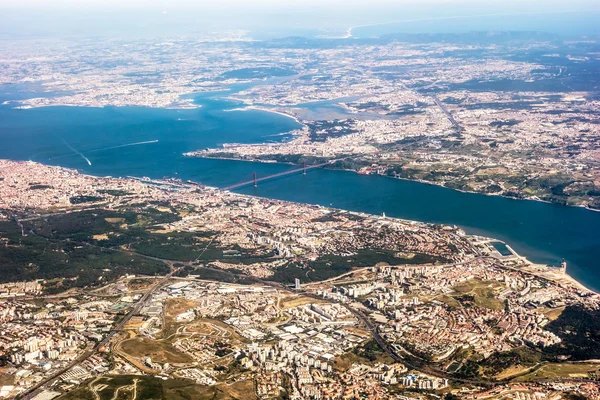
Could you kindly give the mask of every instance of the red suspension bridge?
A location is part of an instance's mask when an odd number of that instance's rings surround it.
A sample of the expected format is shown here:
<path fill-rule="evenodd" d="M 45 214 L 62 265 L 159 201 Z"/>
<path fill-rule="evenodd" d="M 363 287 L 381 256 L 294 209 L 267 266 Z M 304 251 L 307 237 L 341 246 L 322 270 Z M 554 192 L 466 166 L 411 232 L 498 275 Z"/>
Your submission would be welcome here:
<path fill-rule="evenodd" d="M 323 167 L 345 159 L 345 158 L 337 160 L 331 160 L 327 162 L 318 164 L 311 165 L 307 166 L 306 163 L 301 167 L 286 171 L 258 178 L 255 171 L 253 175 L 253 179 L 234 184 L 223 188 L 223 190 L 231 190 L 250 185 L 253 184 L 256 188 L 259 182 L 264 181 L 297 173 L 301 172 L 305 175 L 308 170 Z"/>

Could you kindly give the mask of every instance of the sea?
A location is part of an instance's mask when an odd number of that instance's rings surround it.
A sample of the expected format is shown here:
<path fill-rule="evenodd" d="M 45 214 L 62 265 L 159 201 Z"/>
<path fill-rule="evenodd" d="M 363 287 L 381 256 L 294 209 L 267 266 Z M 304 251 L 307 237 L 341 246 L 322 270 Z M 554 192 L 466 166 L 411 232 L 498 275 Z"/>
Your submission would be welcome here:
<path fill-rule="evenodd" d="M 76 169 L 83 173 L 99 176 L 124 177 L 128 176 L 158 178 L 171 177 L 217 187 L 223 187 L 250 179 L 255 171 L 259 177 L 290 170 L 292 165 L 183 157 L 184 152 L 232 143 L 257 143 L 288 140 L 300 125 L 293 118 L 259 110 L 236 111 L 240 104 L 222 97 L 226 93 L 198 94 L 193 97 L 199 108 L 187 109 L 158 109 L 138 107 L 48 107 L 17 110 L 11 100 L 27 98 L 27 89 L 11 86 L 0 87 L 0 105 L 0 159 L 27 160 Z M 298 174 L 259 183 L 258 187 L 242 187 L 238 191 L 245 194 L 324 206 L 433 223 L 457 225 L 469 233 L 496 238 L 505 242 L 533 262 L 558 266 L 562 258 L 566 259 L 569 274 L 593 290 L 600 291 L 600 213 L 581 208 L 461 192 L 433 185 L 378 176 L 365 176 L 349 171 L 314 169 L 304 175 Z M 312 112 L 318 113 L 319 105 L 313 105 Z"/>

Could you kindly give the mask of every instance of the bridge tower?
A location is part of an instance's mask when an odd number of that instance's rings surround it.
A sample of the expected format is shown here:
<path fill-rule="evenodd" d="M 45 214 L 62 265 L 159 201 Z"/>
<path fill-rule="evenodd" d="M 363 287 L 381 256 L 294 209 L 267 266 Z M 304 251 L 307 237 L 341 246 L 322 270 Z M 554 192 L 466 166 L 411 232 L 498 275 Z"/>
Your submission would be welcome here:
<path fill-rule="evenodd" d="M 306 167 L 306 162 L 304 159 L 303 164 L 303 175 L 306 175 L 307 172 Z"/>
<path fill-rule="evenodd" d="M 253 173 L 254 187 L 257 188 L 257 176 L 256 172 Z"/>

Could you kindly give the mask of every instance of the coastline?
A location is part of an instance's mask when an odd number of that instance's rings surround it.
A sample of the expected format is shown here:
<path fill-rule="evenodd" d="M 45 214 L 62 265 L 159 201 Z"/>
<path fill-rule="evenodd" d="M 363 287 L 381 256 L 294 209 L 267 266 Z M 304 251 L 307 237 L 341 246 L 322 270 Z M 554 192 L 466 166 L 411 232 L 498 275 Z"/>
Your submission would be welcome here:
<path fill-rule="evenodd" d="M 524 271 L 529 272 L 535 275 L 562 285 L 568 285 L 576 288 L 584 292 L 588 292 L 596 295 L 600 295 L 600 291 L 593 290 L 587 286 L 583 282 L 579 281 L 569 274 L 567 270 L 564 274 L 554 270 L 554 267 L 550 267 L 540 264 L 531 263 L 528 259 L 529 267 L 525 267 Z M 520 256 L 524 259 L 526 258 Z"/>
<path fill-rule="evenodd" d="M 117 108 L 124 107 L 135 107 L 153 109 L 182 110 L 188 110 L 199 109 L 204 106 L 192 102 L 168 106 L 162 106 L 158 105 L 152 106 L 131 104 L 109 105 L 89 105 L 67 104 L 20 105 L 12 108 L 22 110 L 52 107 L 74 107 L 97 108 L 113 107 Z M 562 206 L 582 208 L 594 212 L 600 212 L 600 209 L 591 208 L 582 204 L 563 204 L 541 199 L 534 196 L 518 198 L 501 194 L 488 193 L 449 187 L 442 183 L 438 183 L 419 179 L 413 179 L 384 175 L 375 173 L 374 175 L 384 176 L 384 177 L 416 182 L 438 186 L 464 193 L 477 194 L 489 196 L 498 196 L 509 199 L 535 201 Z M 294 114 L 267 107 L 251 105 L 223 110 L 225 112 L 256 110 L 280 115 L 292 119 L 302 127 L 298 129 L 306 127 L 300 118 Z M 277 163 L 277 161 L 254 159 L 240 159 L 232 157 L 225 158 L 221 157 L 214 157 L 200 156 L 193 154 L 195 151 L 184 153 L 185 156 L 212 159 L 224 159 L 234 161 L 242 161 L 272 163 Z M 8 102 L 12 103 L 21 104 L 20 101 L 7 100 L 3 105 Z M 218 91 L 197 92 L 200 93 L 218 93 L 222 91 Z M 262 143 L 256 143 L 256 145 L 261 145 L 270 144 L 267 142 Z M 358 171 L 349 169 L 348 171 L 352 171 L 358 174 Z M 291 164 L 289 163 L 280 163 L 283 164 Z M 292 133 L 289 134 L 296 136 Z"/>
<path fill-rule="evenodd" d="M 567 272 L 561 273 L 554 267 L 547 265 L 533 263 L 524 256 L 518 253 L 511 247 L 507 245 L 508 246 L 514 257 L 515 256 L 523 261 L 528 265 L 520 269 L 516 268 L 516 270 L 523 271 L 553 282 L 557 284 L 571 286 L 581 291 L 600 296 L 600 292 L 592 289 L 576 279 Z M 379 215 L 365 212 L 354 211 L 330 206 L 323 206 L 318 204 L 297 202 L 295 201 L 274 199 L 277 201 L 294 204 L 317 207 L 331 212 L 335 211 L 342 212 L 365 217 L 374 217 L 407 223 L 422 225 L 427 225 L 427 222 Z M 240 196 L 268 200 L 275 200 L 268 197 L 233 192 Z M 504 241 L 491 237 L 488 239 L 506 244 Z M 227 191 L 217 187 L 205 186 L 214 190 Z M 290 163 L 279 163 L 283 165 L 294 165 Z M 250 160 L 235 160 L 238 161 L 244 161 L 255 162 Z M 184 187 L 189 184 L 183 183 Z M 356 172 L 351 170 L 345 170 L 348 171 Z"/>
<path fill-rule="evenodd" d="M 532 201 L 565 207 L 581 208 L 593 212 L 600 212 L 600 209 L 596 209 L 581 205 L 561 204 L 533 197 L 529 197 L 517 198 L 500 194 L 488 193 L 452 188 L 442 184 L 418 179 L 412 179 L 385 175 L 376 173 L 370 174 L 359 174 L 358 170 L 341 168 L 328 168 L 326 169 L 342 171 L 353 172 L 359 175 L 374 175 L 391 179 L 396 179 L 411 182 L 415 182 L 444 188 L 462 193 L 471 194 L 483 195 L 491 197 L 501 197 L 507 199 L 518 201 Z M 293 163 L 287 163 L 274 160 L 250 159 L 246 159 L 231 157 L 224 157 L 206 156 L 194 154 L 196 152 L 194 151 L 183 154 L 187 157 L 195 157 L 209 159 L 219 159 L 233 161 L 238 161 L 264 163 L 272 164 L 273 163 L 277 163 L 283 165 L 293 165 Z M 266 145 L 270 143 L 258 143 L 255 145 Z"/>
<path fill-rule="evenodd" d="M 596 291 L 590 288 L 567 273 L 561 273 L 546 265 L 533 263 L 524 256 L 520 255 L 511 247 L 513 255 L 524 261 L 526 265 L 521 268 L 515 269 L 532 274 L 551 281 L 561 285 L 566 285 L 581 291 L 596 295 L 600 295 L 600 291 Z M 232 192 L 239 196 L 269 200 L 273 200 L 288 203 L 316 207 L 329 211 L 336 211 L 358 215 L 387 219 L 393 221 L 423 225 L 429 224 L 427 222 L 379 215 L 367 212 L 355 211 L 312 203 L 299 202 L 287 200 L 283 200 L 260 196 L 255 195 Z M 125 176 L 127 177 L 103 176 L 93 175 L 81 172 L 75 169 L 57 166 L 50 166 L 54 168 L 71 171 L 75 171 L 80 175 L 89 177 L 95 179 L 113 179 L 136 180 L 142 182 L 148 179 L 153 182 L 159 182 L 167 184 L 173 184 L 163 179 L 151 179 L 143 177 Z M 13 162 L 47 165 L 39 162 L 21 160 L 23 161 L 5 160 Z M 188 181 L 193 183 L 183 182 L 177 184 L 189 188 L 193 188 L 195 183 L 191 181 Z M 201 185 L 212 190 L 227 191 L 227 190 L 213 186 Z M 490 237 L 488 239 L 504 243 L 504 241 Z M 256 161 L 246 160 L 250 162 Z"/>
<path fill-rule="evenodd" d="M 536 197 L 529 197 L 517 198 L 500 194 L 488 193 L 452 188 L 438 183 L 417 179 L 413 179 L 398 177 L 384 175 L 378 174 L 371 174 L 389 178 L 402 180 L 412 182 L 416 182 L 441 187 L 448 189 L 457 191 L 462 193 L 482 195 L 493 197 L 500 197 L 513 200 L 517 200 L 532 201 L 544 203 L 558 206 L 569 207 L 582 208 L 594 212 L 600 212 L 600 209 L 595 209 L 582 205 L 576 205 L 562 204 L 540 199 Z M 352 171 L 358 173 L 358 172 L 350 169 L 346 169 L 346 171 Z"/>
<path fill-rule="evenodd" d="M 237 107 L 237 108 L 222 110 L 225 112 L 244 111 L 248 111 L 253 110 L 267 112 L 280 115 L 292 119 L 300 125 L 305 126 L 298 117 L 290 113 L 288 113 L 264 107 L 249 105 L 244 107 Z"/>
<path fill-rule="evenodd" d="M 192 110 L 202 108 L 202 105 L 194 103 L 168 106 L 156 105 L 152 106 L 139 104 L 118 104 L 120 105 L 108 104 L 83 105 L 66 103 L 64 104 L 52 104 L 30 105 L 21 105 L 10 108 L 17 110 L 29 110 L 42 108 L 63 107 L 70 107 L 74 108 L 79 107 L 88 108 L 105 108 L 110 107 L 119 108 L 123 108 L 127 107 L 134 108 L 162 109 L 167 110 Z M 5 106 L 14 103 L 21 104 L 14 101 L 6 101 L 0 105 Z"/>
<path fill-rule="evenodd" d="M 600 291 L 593 290 L 580 281 L 576 279 L 567 272 L 563 274 L 558 271 L 553 267 L 546 265 L 533 263 L 525 257 L 516 252 L 513 248 L 507 245 L 510 249 L 513 255 L 524 261 L 526 266 L 514 269 L 522 272 L 526 272 L 531 274 L 551 281 L 557 284 L 570 286 L 578 290 L 600 296 Z M 311 203 L 295 202 L 296 201 L 274 199 L 267 197 L 233 192 L 240 196 L 268 200 L 274 200 L 294 204 L 317 207 L 326 210 L 330 212 L 335 211 L 347 213 L 360 216 L 381 218 L 396 221 L 421 225 L 427 225 L 427 222 L 386 216 L 385 217 L 370 213 L 365 212 L 353 211 L 345 209 Z M 209 186 L 205 187 L 215 190 L 226 191 L 217 187 Z M 504 241 L 494 238 L 488 239 L 504 243 Z M 279 163 L 283 165 L 291 165 L 291 163 Z M 184 182 L 182 186 L 191 186 Z M 92 174 L 87 176 L 95 177 Z M 245 160 L 235 160 L 239 162 Z M 141 178 L 132 178 L 136 180 Z M 250 160 L 245 161 L 254 162 Z M 356 172 L 351 170 L 346 170 L 349 171 Z M 161 181 L 160 179 L 154 181 Z"/>

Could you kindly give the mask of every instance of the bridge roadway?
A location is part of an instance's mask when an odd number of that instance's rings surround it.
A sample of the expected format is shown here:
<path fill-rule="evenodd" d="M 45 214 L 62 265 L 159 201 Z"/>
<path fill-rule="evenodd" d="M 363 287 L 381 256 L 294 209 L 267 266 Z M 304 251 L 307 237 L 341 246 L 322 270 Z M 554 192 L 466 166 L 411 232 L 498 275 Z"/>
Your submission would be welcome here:
<path fill-rule="evenodd" d="M 245 186 L 264 181 L 296 173 L 303 171 L 307 171 L 311 169 L 320 168 L 330 164 L 332 164 L 343 159 L 333 160 L 323 163 L 297 168 L 287 171 L 258 178 L 242 182 L 232 185 L 223 188 L 223 190 L 231 190 Z"/>

